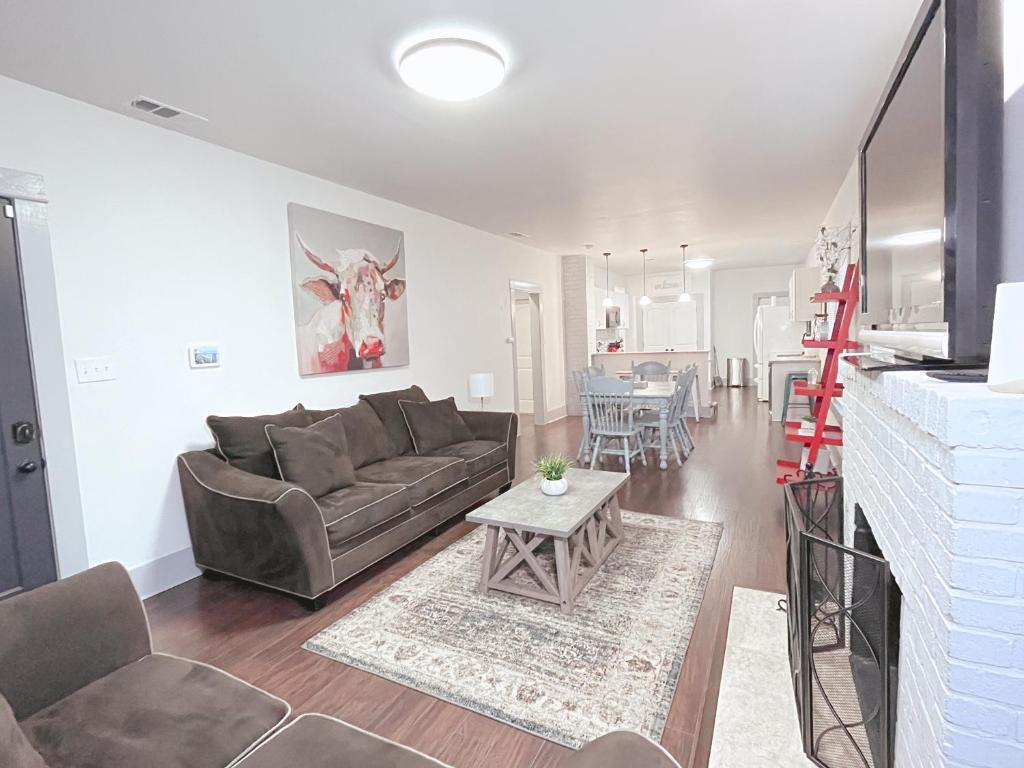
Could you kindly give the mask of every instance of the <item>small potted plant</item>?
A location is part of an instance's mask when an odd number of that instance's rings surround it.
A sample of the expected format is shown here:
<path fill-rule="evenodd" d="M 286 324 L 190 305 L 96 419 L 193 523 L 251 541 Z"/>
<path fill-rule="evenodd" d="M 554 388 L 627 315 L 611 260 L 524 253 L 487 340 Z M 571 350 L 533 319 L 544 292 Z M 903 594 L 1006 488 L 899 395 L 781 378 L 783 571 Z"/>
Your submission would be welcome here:
<path fill-rule="evenodd" d="M 559 496 L 565 494 L 568 488 L 568 483 L 565 475 L 573 463 L 568 457 L 561 455 L 551 455 L 542 457 L 535 463 L 534 468 L 537 474 L 541 476 L 541 489 L 544 494 L 551 496 Z"/>

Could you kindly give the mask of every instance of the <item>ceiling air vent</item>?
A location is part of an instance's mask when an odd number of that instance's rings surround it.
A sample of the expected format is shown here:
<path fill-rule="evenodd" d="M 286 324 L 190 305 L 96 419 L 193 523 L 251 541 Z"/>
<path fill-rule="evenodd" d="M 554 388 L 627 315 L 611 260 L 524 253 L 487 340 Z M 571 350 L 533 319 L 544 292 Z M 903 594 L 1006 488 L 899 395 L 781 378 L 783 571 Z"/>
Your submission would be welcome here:
<path fill-rule="evenodd" d="M 530 236 L 521 232 L 513 231 L 505 233 L 510 237 L 521 239 L 530 237 Z"/>
<path fill-rule="evenodd" d="M 161 103 L 153 99 L 144 96 L 140 96 L 130 101 L 130 106 L 135 109 L 163 119 L 172 119 L 180 117 L 186 117 L 205 122 L 209 121 L 204 117 L 176 107 Z"/>

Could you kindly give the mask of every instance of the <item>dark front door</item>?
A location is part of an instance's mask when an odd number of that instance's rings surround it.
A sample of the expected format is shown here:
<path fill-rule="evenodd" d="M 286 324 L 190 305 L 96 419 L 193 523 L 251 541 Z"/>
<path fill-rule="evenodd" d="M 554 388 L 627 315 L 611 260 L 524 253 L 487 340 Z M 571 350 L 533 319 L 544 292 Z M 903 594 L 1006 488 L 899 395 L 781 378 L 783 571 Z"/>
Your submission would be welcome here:
<path fill-rule="evenodd" d="M 39 434 L 37 410 L 15 226 L 14 207 L 11 201 L 0 198 L 0 430 L 0 591 L 0 598 L 53 581 L 56 577 L 55 555 L 45 480 L 44 462 Z"/>

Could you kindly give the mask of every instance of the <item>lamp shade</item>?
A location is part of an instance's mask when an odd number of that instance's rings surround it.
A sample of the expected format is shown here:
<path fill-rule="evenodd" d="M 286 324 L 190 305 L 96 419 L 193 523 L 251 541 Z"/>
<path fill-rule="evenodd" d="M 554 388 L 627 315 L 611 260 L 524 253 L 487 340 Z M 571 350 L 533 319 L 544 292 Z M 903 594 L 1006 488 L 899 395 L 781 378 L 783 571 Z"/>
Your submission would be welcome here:
<path fill-rule="evenodd" d="M 1022 353 L 1021 330 L 1024 325 L 1024 281 L 1014 283 L 1004 283 L 997 286 L 990 358 L 988 369 L 988 387 L 995 392 L 1014 394 L 1024 394 L 1024 357 Z"/>
<path fill-rule="evenodd" d="M 473 398 L 485 398 L 494 396 L 494 377 L 493 373 L 475 373 L 470 375 L 469 380 L 469 396 Z"/>

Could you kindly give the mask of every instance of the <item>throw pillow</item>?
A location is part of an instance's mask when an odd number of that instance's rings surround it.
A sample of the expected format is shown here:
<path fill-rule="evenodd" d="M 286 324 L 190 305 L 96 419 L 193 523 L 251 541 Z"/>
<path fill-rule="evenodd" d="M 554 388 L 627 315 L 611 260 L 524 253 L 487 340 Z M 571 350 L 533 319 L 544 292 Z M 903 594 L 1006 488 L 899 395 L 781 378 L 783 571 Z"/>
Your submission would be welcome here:
<path fill-rule="evenodd" d="M 22 731 L 6 699 L 0 693 L 0 756 L 5 756 L 0 762 L 6 768 L 46 768 L 46 764 Z"/>
<path fill-rule="evenodd" d="M 209 416 L 206 422 L 214 437 L 218 453 L 232 466 L 254 474 L 272 478 L 279 477 L 265 431 L 266 425 L 273 424 L 279 426 L 307 426 L 313 421 L 300 403 L 291 410 L 278 414 L 244 417 Z"/>
<path fill-rule="evenodd" d="M 399 400 L 399 406 L 407 425 L 415 451 L 419 454 L 424 454 L 445 446 L 473 440 L 474 436 L 459 413 L 453 397 L 438 401 L 426 402 Z"/>
<path fill-rule="evenodd" d="M 369 404 L 362 401 L 353 406 L 330 410 L 310 411 L 315 422 L 336 414 L 342 418 L 348 442 L 349 452 L 353 465 L 357 469 L 367 465 L 396 456 L 397 452 L 390 439 L 383 423 Z"/>
<path fill-rule="evenodd" d="M 399 405 L 400 400 L 420 402 L 425 403 L 429 401 L 422 389 L 415 385 L 407 389 L 363 395 L 359 395 L 361 400 L 369 403 L 383 423 L 386 429 L 391 442 L 394 446 L 399 456 L 413 452 L 414 448 L 408 428 Z"/>
<path fill-rule="evenodd" d="M 348 451 L 348 445 L 343 421 L 339 413 L 307 427 L 282 427 L 274 425 L 266 425 L 265 430 L 281 479 L 295 483 L 317 498 L 355 483 L 354 467 Z"/>

